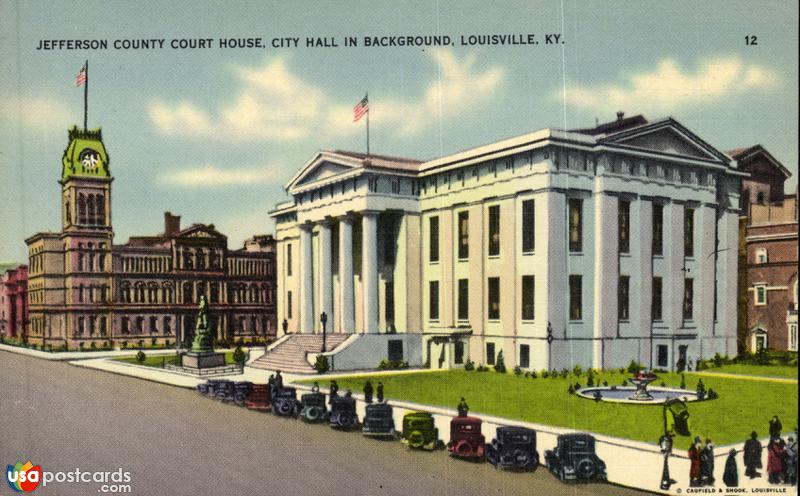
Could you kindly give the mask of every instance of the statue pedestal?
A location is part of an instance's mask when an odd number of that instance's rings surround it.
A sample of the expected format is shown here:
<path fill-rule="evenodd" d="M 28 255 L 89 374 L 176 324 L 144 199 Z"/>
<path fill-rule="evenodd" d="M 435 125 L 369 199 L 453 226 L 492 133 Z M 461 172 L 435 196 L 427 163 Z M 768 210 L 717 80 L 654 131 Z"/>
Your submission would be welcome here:
<path fill-rule="evenodd" d="M 225 356 L 223 353 L 211 352 L 190 352 L 182 356 L 182 366 L 192 368 L 200 369 L 205 368 L 216 367 L 225 365 Z"/>

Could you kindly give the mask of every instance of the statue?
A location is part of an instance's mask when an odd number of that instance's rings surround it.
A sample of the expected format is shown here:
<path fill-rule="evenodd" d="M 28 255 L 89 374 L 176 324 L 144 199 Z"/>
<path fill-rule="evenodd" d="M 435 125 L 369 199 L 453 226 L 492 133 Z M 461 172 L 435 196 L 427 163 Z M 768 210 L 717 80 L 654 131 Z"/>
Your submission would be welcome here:
<path fill-rule="evenodd" d="M 214 338 L 213 334 L 208 331 L 208 318 L 207 314 L 208 310 L 208 305 L 204 295 L 201 295 L 197 320 L 196 330 L 191 349 L 192 352 L 201 353 L 206 353 L 213 352 L 213 344 Z"/>
<path fill-rule="evenodd" d="M 365 384 L 363 389 L 364 395 L 364 401 L 367 403 L 372 403 L 373 401 L 373 388 L 371 383 L 368 379 Z"/>
<path fill-rule="evenodd" d="M 464 417 L 468 415 L 469 408 L 466 402 L 464 397 L 462 397 L 457 407 L 459 417 Z"/>

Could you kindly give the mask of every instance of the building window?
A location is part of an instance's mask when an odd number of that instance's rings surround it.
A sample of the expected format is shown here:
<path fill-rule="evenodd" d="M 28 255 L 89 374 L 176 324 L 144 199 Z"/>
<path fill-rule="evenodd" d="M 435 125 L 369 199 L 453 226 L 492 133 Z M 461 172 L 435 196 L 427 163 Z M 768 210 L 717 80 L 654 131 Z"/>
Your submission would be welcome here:
<path fill-rule="evenodd" d="M 760 328 L 753 331 L 753 351 L 758 352 L 767 349 L 768 343 L 768 336 L 766 331 Z"/>
<path fill-rule="evenodd" d="M 661 321 L 663 317 L 662 312 L 662 277 L 654 277 L 652 281 L 652 294 L 651 305 L 652 321 Z"/>
<path fill-rule="evenodd" d="M 121 320 L 121 330 L 122 334 L 128 334 L 130 331 L 129 325 L 129 321 L 128 317 L 123 317 Z"/>
<path fill-rule="evenodd" d="M 458 237 L 459 241 L 458 248 L 458 259 L 463 260 L 469 258 L 469 211 L 462 211 L 458 213 Z"/>
<path fill-rule="evenodd" d="M 522 320 L 534 320 L 535 316 L 534 308 L 535 296 L 535 277 L 532 275 L 524 275 L 522 278 L 522 300 L 521 304 L 522 312 Z"/>
<path fill-rule="evenodd" d="M 797 324 L 790 324 L 788 327 L 788 350 L 793 351 L 798 351 L 797 330 Z"/>
<path fill-rule="evenodd" d="M 663 206 L 654 204 L 652 208 L 652 251 L 653 255 L 663 255 Z"/>
<path fill-rule="evenodd" d="M 486 361 L 487 365 L 494 365 L 495 363 L 495 344 L 493 343 L 486 343 Z"/>
<path fill-rule="evenodd" d="M 664 368 L 669 366 L 668 353 L 668 345 L 657 345 L 657 366 Z"/>
<path fill-rule="evenodd" d="M 385 281 L 385 319 L 386 323 L 390 328 L 390 332 L 393 328 L 395 318 L 395 314 L 394 281 Z"/>
<path fill-rule="evenodd" d="M 469 317 L 469 290 L 468 279 L 458 279 L 458 305 L 457 312 L 459 321 L 467 321 Z"/>
<path fill-rule="evenodd" d="M 387 353 L 389 361 L 399 361 L 403 360 L 403 340 L 388 340 L 387 347 Z"/>
<path fill-rule="evenodd" d="M 288 276 L 292 276 L 292 244 L 287 244 L 286 251 L 286 275 Z"/>
<path fill-rule="evenodd" d="M 454 344 L 454 364 L 462 364 L 464 360 L 464 354 L 465 348 L 463 340 L 457 340 Z"/>
<path fill-rule="evenodd" d="M 500 252 L 500 209 L 499 205 L 493 205 L 488 208 L 489 223 L 488 238 L 488 256 L 499 256 Z"/>
<path fill-rule="evenodd" d="M 618 283 L 618 317 L 620 321 L 625 321 L 629 320 L 629 300 L 630 280 L 629 276 L 620 276 Z"/>
<path fill-rule="evenodd" d="M 683 312 L 683 316 L 684 320 L 692 320 L 693 316 L 693 279 L 686 277 L 684 287 Z"/>
<path fill-rule="evenodd" d="M 434 321 L 438 321 L 439 317 L 439 281 L 429 281 L 429 320 Z"/>
<path fill-rule="evenodd" d="M 685 257 L 690 257 L 694 256 L 694 209 L 689 208 L 685 208 L 684 215 L 684 253 Z"/>
<path fill-rule="evenodd" d="M 292 318 L 292 291 L 287 291 L 287 306 L 286 310 L 287 318 L 290 319 Z"/>
<path fill-rule="evenodd" d="M 163 330 L 165 334 L 171 334 L 171 317 L 167 316 L 163 317 Z"/>
<path fill-rule="evenodd" d="M 158 332 L 157 321 L 157 317 L 153 316 L 151 316 L 149 320 L 149 331 L 152 333 L 156 333 Z"/>
<path fill-rule="evenodd" d="M 532 198 L 531 200 L 522 201 L 522 253 L 532 253 L 535 249 L 535 202 Z"/>
<path fill-rule="evenodd" d="M 570 312 L 569 314 L 570 320 L 577 321 L 582 320 L 582 276 L 578 275 L 570 275 L 569 278 L 570 304 Z"/>
<path fill-rule="evenodd" d="M 618 220 L 618 231 L 619 253 L 630 253 L 630 201 L 619 201 Z"/>
<path fill-rule="evenodd" d="M 766 249 L 764 248 L 760 248 L 756 250 L 756 263 L 759 264 L 763 264 L 768 262 L 768 254 Z"/>
<path fill-rule="evenodd" d="M 755 305 L 762 306 L 767 304 L 767 290 L 766 286 L 762 285 L 757 285 L 759 286 L 755 286 Z"/>
<path fill-rule="evenodd" d="M 582 200 L 575 198 L 569 198 L 569 220 L 569 252 L 582 252 Z"/>
<path fill-rule="evenodd" d="M 519 366 L 522 368 L 530 368 L 530 346 L 526 344 L 522 344 L 520 347 L 520 351 Z"/>
<path fill-rule="evenodd" d="M 500 299 L 500 281 L 499 277 L 490 277 L 488 280 L 488 320 L 498 320 L 500 317 L 500 309 L 499 305 Z"/>
<path fill-rule="evenodd" d="M 433 263 L 439 261 L 439 220 L 438 216 L 429 217 L 429 261 Z"/>

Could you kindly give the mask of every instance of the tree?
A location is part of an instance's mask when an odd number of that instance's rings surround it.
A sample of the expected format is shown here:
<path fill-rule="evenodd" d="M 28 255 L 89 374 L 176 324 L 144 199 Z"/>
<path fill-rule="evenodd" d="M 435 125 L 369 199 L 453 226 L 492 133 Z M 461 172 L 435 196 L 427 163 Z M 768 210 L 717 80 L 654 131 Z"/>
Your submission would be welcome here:
<path fill-rule="evenodd" d="M 143 351 L 139 351 L 136 355 L 135 357 L 137 362 L 140 364 L 141 364 L 146 360 L 146 356 L 144 352 Z"/>
<path fill-rule="evenodd" d="M 233 358 L 234 362 L 240 365 L 244 365 L 247 359 L 245 352 L 243 350 L 241 345 L 238 345 L 233 353 Z"/>
<path fill-rule="evenodd" d="M 317 372 L 321 374 L 327 372 L 329 369 L 329 364 L 327 356 L 321 354 L 317 356 L 315 362 L 314 367 Z"/>
<path fill-rule="evenodd" d="M 502 349 L 498 354 L 497 358 L 496 363 L 494 366 L 496 372 L 502 373 L 506 373 L 506 367 L 504 361 L 504 357 Z"/>

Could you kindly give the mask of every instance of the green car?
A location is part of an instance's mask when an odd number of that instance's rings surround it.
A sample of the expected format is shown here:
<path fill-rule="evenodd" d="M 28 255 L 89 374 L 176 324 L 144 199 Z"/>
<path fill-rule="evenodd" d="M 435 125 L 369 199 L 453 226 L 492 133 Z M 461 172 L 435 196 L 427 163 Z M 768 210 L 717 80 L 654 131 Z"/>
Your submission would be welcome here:
<path fill-rule="evenodd" d="M 433 417 L 430 413 L 424 412 L 413 412 L 405 415 L 403 419 L 403 429 L 401 442 L 408 445 L 411 449 L 428 450 L 433 450 L 440 449 L 445 445 L 438 439 L 438 430 L 435 426 Z"/>
<path fill-rule="evenodd" d="M 328 417 L 325 395 L 318 392 L 314 392 L 310 393 L 304 394 L 301 397 L 301 411 L 300 413 L 301 419 L 307 422 L 320 422 L 327 421 Z"/>

